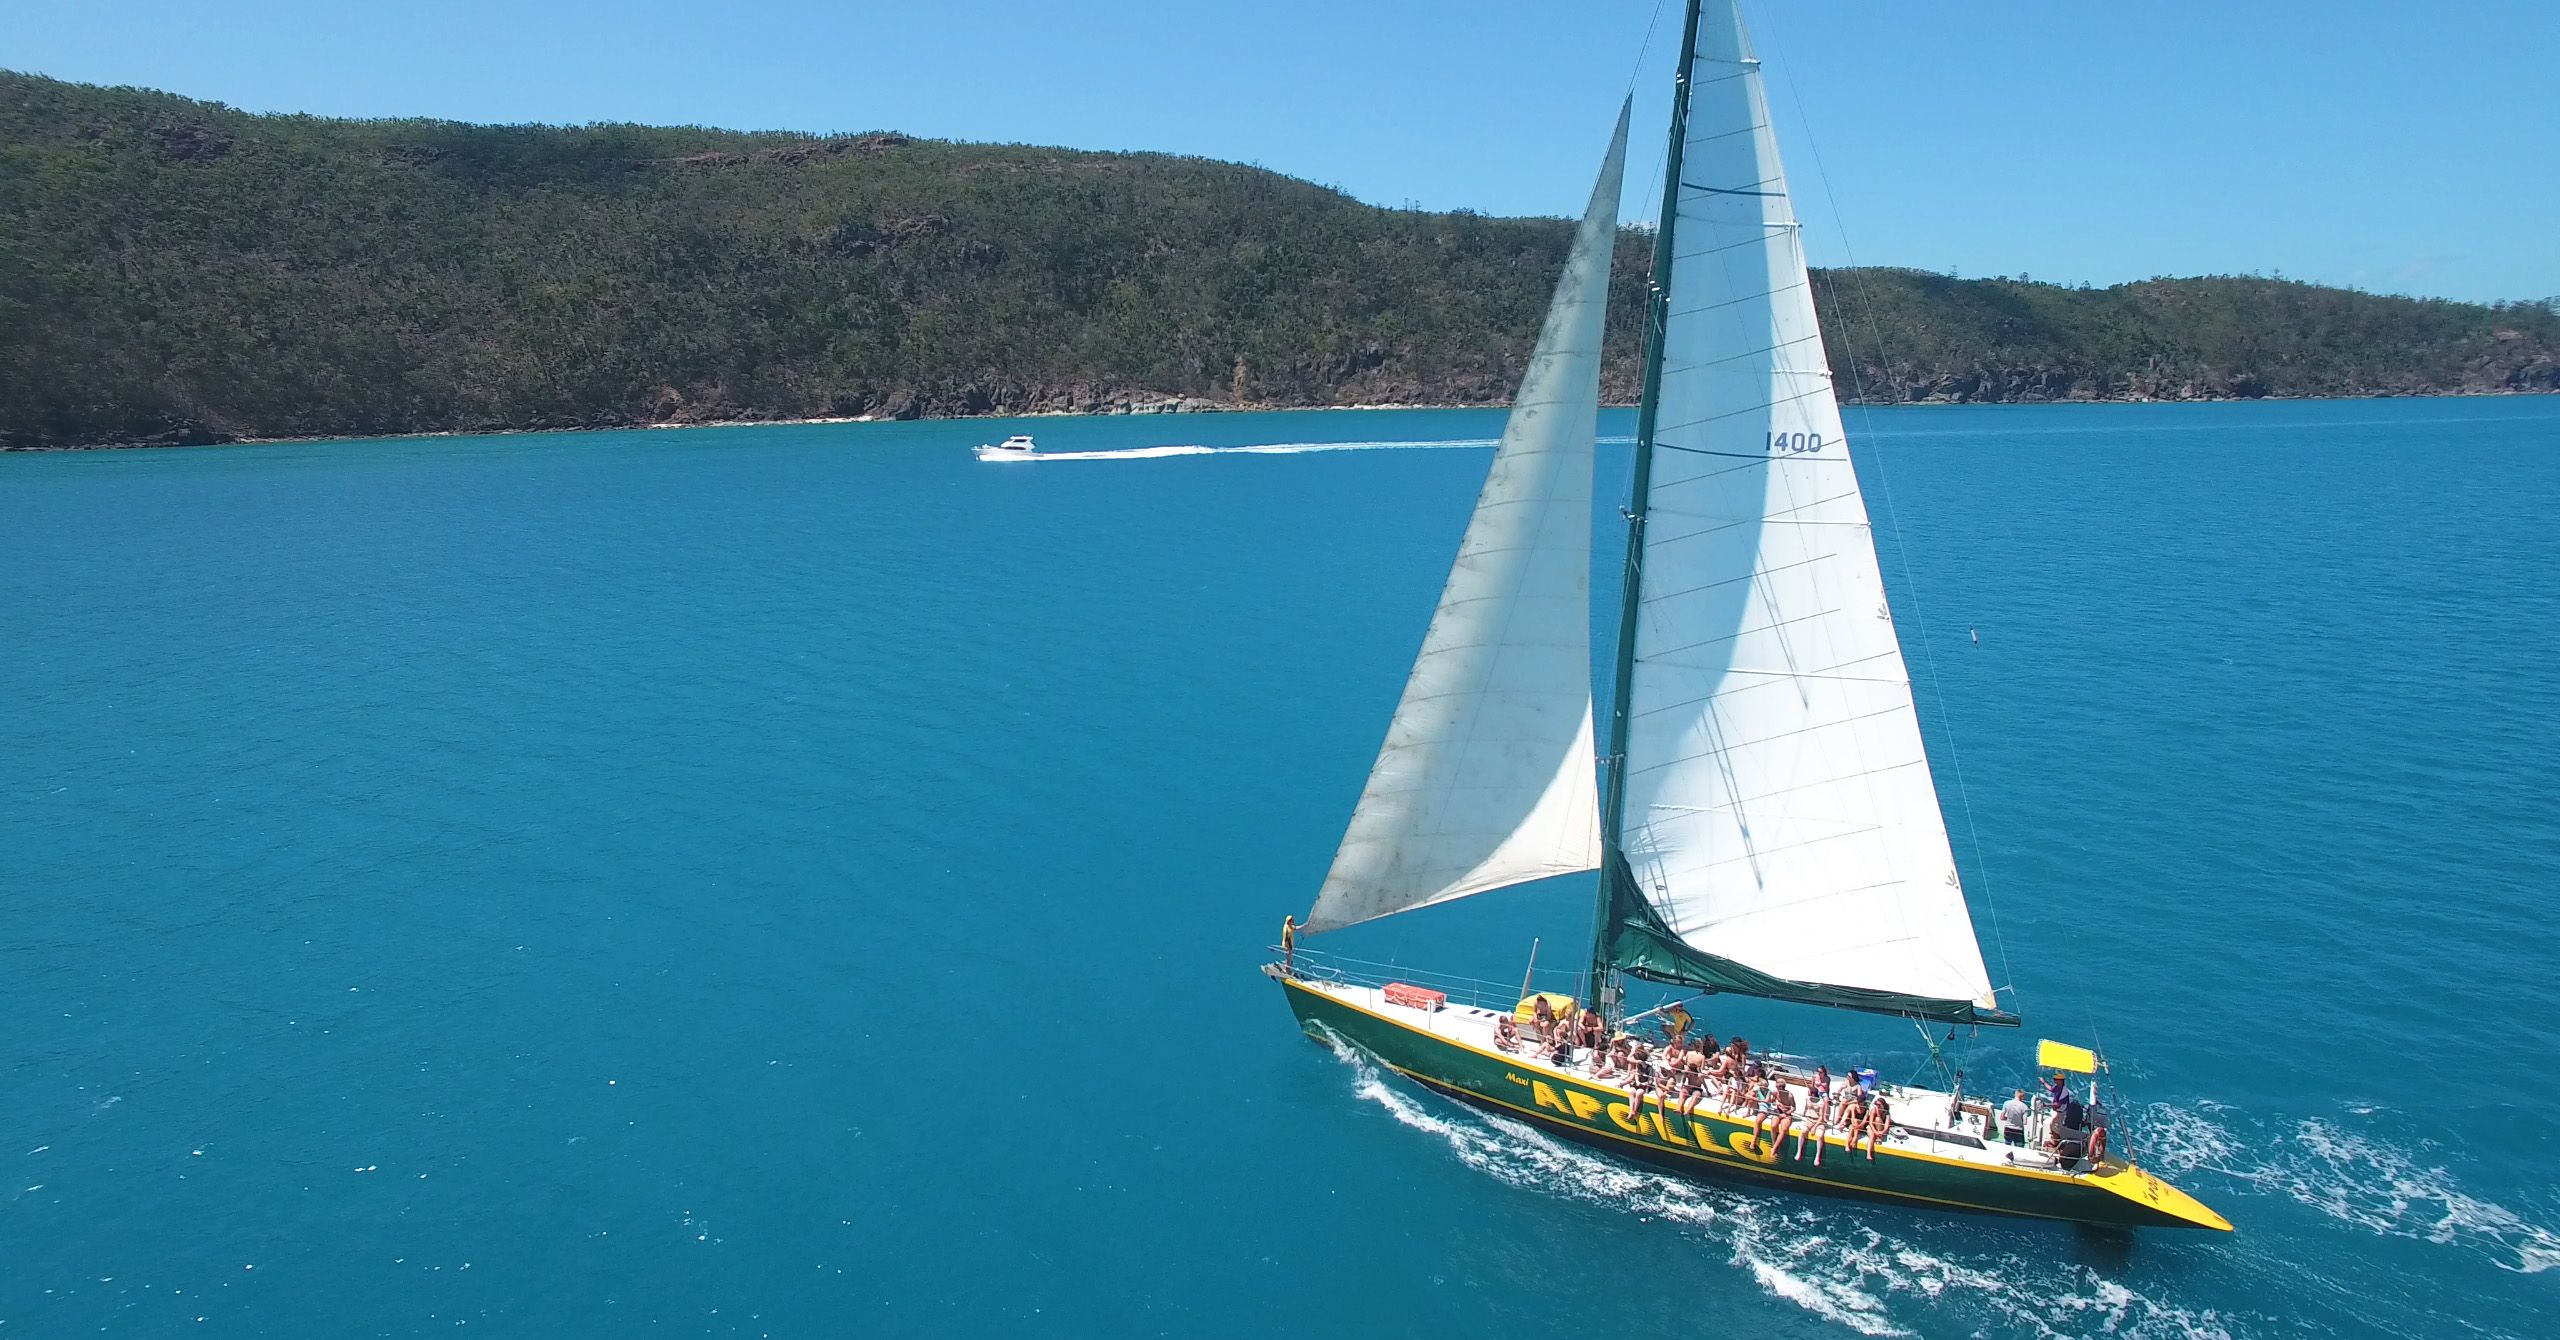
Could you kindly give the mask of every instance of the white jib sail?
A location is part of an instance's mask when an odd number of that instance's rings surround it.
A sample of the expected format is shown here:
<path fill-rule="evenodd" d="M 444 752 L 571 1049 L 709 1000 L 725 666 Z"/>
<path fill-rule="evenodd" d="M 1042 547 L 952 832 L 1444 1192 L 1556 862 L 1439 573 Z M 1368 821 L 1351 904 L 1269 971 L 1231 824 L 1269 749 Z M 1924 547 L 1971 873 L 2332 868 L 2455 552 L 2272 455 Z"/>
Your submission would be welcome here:
<path fill-rule="evenodd" d="M 1306 926 L 1315 932 L 1539 878 L 1596 869 L 1600 848 L 1593 768 L 1589 580 L 1593 461 L 1603 325 L 1627 130 L 1624 109 L 1463 541 L 1384 743 Z"/>
<path fill-rule="evenodd" d="M 1731 0 L 1705 4 L 1692 71 L 1648 502 L 1629 727 L 1627 795 L 1621 841 L 1637 884 L 1667 928 L 1695 949 L 1789 981 L 1994 1005 L 1952 856 L 1857 479 L 1852 470 L 1756 58 Z"/>

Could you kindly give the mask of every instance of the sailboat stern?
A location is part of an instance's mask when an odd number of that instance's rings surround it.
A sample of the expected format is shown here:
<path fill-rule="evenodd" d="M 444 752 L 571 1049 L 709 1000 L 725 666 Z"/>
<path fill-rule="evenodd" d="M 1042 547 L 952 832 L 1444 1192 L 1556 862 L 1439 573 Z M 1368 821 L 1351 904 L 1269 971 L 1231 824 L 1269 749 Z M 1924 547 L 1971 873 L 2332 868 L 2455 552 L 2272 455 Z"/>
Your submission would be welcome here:
<path fill-rule="evenodd" d="M 2234 1231 L 2230 1221 L 2182 1189 L 2139 1167 L 2131 1164 L 2087 1176 L 2082 1181 L 2110 1192 L 2154 1216 L 2153 1226 L 2197 1228 L 2226 1232 Z"/>

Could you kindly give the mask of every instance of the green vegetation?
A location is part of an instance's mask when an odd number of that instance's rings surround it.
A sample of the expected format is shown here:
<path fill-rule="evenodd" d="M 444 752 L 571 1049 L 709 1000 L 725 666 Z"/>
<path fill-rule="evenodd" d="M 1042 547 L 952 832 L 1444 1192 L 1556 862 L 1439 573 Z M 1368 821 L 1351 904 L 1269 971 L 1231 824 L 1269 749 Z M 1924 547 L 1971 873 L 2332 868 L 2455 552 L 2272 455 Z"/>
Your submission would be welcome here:
<path fill-rule="evenodd" d="M 2377 295 L 2269 278 L 2237 276 L 2151 280 L 2095 290 L 2005 279 L 1963 280 L 1914 270 L 1872 269 L 1818 275 L 1828 345 L 1841 386 L 1881 400 L 2191 399 L 2560 390 L 2560 304 L 2548 301 L 2484 305 Z"/>
<path fill-rule="evenodd" d="M 0 445 L 30 446 L 814 416 L 1100 411 L 1180 398 L 1255 405 L 1499 402 L 1510 393 L 1569 238 L 1566 222 L 1387 210 L 1262 170 L 1198 159 L 933 142 L 884 133 L 839 137 L 627 126 L 562 128 L 257 116 L 173 96 L 0 73 Z M 2255 279 L 2156 281 L 2101 291 L 1871 270 L 1823 277 L 1843 384 L 1940 399 L 2560 388 L 2560 319 L 2546 306 L 2487 307 L 2386 298 Z M 1632 394 L 1646 235 L 1622 238 L 1608 389 Z"/>

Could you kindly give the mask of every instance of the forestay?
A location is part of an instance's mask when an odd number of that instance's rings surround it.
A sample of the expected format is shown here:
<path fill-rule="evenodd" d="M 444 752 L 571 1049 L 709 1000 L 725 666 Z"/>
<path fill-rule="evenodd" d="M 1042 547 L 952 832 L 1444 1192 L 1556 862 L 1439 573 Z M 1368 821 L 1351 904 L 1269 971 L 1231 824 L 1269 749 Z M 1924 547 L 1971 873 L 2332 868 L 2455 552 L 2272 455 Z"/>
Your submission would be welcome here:
<path fill-rule="evenodd" d="M 1860 492 L 1849 458 L 1756 59 L 1734 8 L 1720 0 L 1704 6 L 1690 79 L 1647 490 L 1625 744 L 1624 813 L 1618 836 L 1634 892 L 1608 929 L 1610 958 L 1643 976 L 1820 1003 L 1989 1022 L 1995 1004 L 1954 866 Z"/>
<path fill-rule="evenodd" d="M 1600 842 L 1593 774 L 1589 591 L 1591 495 L 1600 356 L 1627 127 L 1624 109 L 1459 552 L 1384 743 L 1306 926 L 1315 932 L 1543 877 L 1596 869 Z"/>

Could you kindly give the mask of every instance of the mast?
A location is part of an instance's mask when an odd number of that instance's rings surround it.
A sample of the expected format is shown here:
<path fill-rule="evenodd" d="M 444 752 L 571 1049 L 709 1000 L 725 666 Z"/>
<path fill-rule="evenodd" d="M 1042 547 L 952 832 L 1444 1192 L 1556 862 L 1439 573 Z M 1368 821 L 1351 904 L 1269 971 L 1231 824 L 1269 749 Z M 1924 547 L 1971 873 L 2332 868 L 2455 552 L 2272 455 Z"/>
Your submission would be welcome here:
<path fill-rule="evenodd" d="M 1589 977 L 1589 996 L 1596 1009 L 1609 964 L 1608 933 L 1624 867 L 1620 835 L 1625 806 L 1629 713 L 1635 658 L 1635 628 L 1641 603 L 1645 525 L 1669 303 L 1669 290 L 1688 115 L 1689 92 L 1700 19 L 1700 0 L 1686 0 L 1681 50 L 1678 58 L 1652 276 L 1648 295 L 1647 350 L 1627 517 L 1629 529 L 1616 652 L 1601 827 L 1602 846 Z"/>

